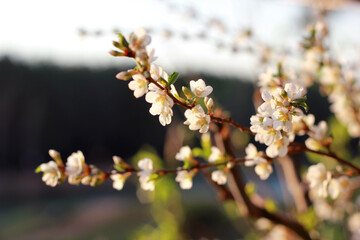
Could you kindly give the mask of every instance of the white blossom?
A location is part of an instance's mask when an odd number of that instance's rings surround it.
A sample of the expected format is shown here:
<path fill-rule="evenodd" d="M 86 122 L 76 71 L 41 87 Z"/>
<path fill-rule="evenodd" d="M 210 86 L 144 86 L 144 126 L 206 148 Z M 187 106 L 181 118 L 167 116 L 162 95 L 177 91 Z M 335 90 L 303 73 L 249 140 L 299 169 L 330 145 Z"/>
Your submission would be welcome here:
<path fill-rule="evenodd" d="M 179 182 L 181 190 L 182 189 L 191 189 L 193 184 L 192 179 L 195 173 L 193 171 L 189 171 L 184 170 L 177 172 L 177 175 L 175 179 L 176 182 Z"/>
<path fill-rule="evenodd" d="M 270 91 L 280 85 L 280 82 L 278 78 L 276 77 L 274 77 L 274 73 L 272 69 L 270 68 L 268 68 L 265 73 L 261 73 L 259 76 L 258 86 L 263 90 L 268 90 Z"/>
<path fill-rule="evenodd" d="M 86 176 L 85 176 L 81 179 L 81 183 L 84 185 L 89 185 L 91 183 L 92 179 L 92 177 L 88 175 Z"/>
<path fill-rule="evenodd" d="M 146 94 L 145 99 L 147 102 L 152 103 L 152 105 L 149 111 L 152 115 L 159 115 L 159 119 L 160 123 L 164 126 L 171 123 L 173 113 L 172 108 L 172 107 L 174 103 L 172 99 L 164 92 L 155 85 L 151 83 L 149 86 L 149 92 Z"/>
<path fill-rule="evenodd" d="M 60 180 L 61 174 L 61 173 L 55 161 L 49 161 L 48 163 L 44 163 L 39 166 L 40 171 L 43 172 L 42 181 L 44 181 L 46 185 L 53 187 L 57 185 L 59 178 Z"/>
<path fill-rule="evenodd" d="M 211 153 L 208 159 L 209 162 L 215 162 L 215 161 L 223 159 L 223 155 L 221 151 L 217 147 L 213 146 L 211 148 Z"/>
<path fill-rule="evenodd" d="M 263 163 L 258 163 L 255 167 L 255 173 L 259 176 L 261 180 L 266 180 L 270 175 L 273 171 L 272 165 L 267 162 L 261 162 Z"/>
<path fill-rule="evenodd" d="M 347 223 L 348 228 L 352 234 L 356 235 L 352 237 L 354 237 L 354 239 L 356 239 L 360 238 L 360 212 L 357 212 L 353 214 L 348 218 L 348 225 Z M 355 238 L 356 237 L 358 238 Z"/>
<path fill-rule="evenodd" d="M 117 190 L 122 190 L 126 179 L 127 179 L 128 175 L 124 174 L 117 173 L 115 174 L 111 174 L 110 177 L 113 181 L 113 188 Z"/>
<path fill-rule="evenodd" d="M 284 88 L 285 92 L 286 90 L 287 96 L 291 101 L 301 98 L 303 95 L 304 88 L 301 85 L 293 83 L 286 83 Z"/>
<path fill-rule="evenodd" d="M 286 136 L 284 136 L 284 137 L 275 141 L 270 145 L 267 147 L 266 151 L 266 155 L 272 158 L 274 158 L 278 156 L 282 157 L 286 155 L 288 151 L 289 142 L 289 138 Z"/>
<path fill-rule="evenodd" d="M 227 180 L 227 176 L 225 172 L 221 170 L 215 170 L 217 171 L 213 171 L 211 175 L 211 179 L 215 182 L 220 185 L 222 185 L 226 184 Z"/>
<path fill-rule="evenodd" d="M 162 67 L 155 64 L 151 64 L 150 69 L 150 73 L 152 78 L 156 81 L 157 81 L 161 78 L 165 80 L 166 81 L 168 81 L 168 74 L 164 71 Z"/>
<path fill-rule="evenodd" d="M 331 66 L 325 65 L 325 66 L 321 68 L 320 82 L 323 84 L 328 85 L 337 84 L 341 76 L 341 73 L 339 68 L 335 66 Z"/>
<path fill-rule="evenodd" d="M 282 130 L 286 132 L 291 132 L 293 129 L 292 120 L 292 116 L 290 113 L 288 108 L 282 107 L 280 107 L 276 109 L 273 114 L 273 128 L 278 131 Z"/>
<path fill-rule="evenodd" d="M 148 63 L 151 64 L 155 61 L 156 61 L 158 57 L 156 56 L 155 55 L 155 50 L 156 49 L 152 48 L 148 51 Z"/>
<path fill-rule="evenodd" d="M 312 48 L 306 51 L 305 56 L 305 60 L 303 65 L 303 69 L 306 71 L 311 74 L 315 74 L 319 68 L 321 60 L 322 51 L 320 48 L 316 47 L 312 47 Z"/>
<path fill-rule="evenodd" d="M 251 143 L 245 148 L 246 154 L 245 158 L 246 160 L 244 164 L 244 165 L 250 167 L 248 166 L 252 166 L 256 165 L 254 171 L 255 169 L 255 173 L 259 176 L 261 180 L 266 180 L 270 175 L 273 171 L 272 167 L 265 158 L 261 157 L 263 156 L 263 152 L 258 152 L 256 146 Z"/>
<path fill-rule="evenodd" d="M 329 183 L 328 187 L 328 191 L 329 195 L 332 199 L 336 199 L 346 190 L 349 185 L 349 178 L 345 176 L 342 176 L 338 178 L 332 178 Z"/>
<path fill-rule="evenodd" d="M 311 136 L 305 142 L 306 147 L 307 147 L 312 150 L 319 150 L 323 145 L 323 143 L 326 137 L 327 127 L 327 125 L 325 121 L 321 121 L 317 126 L 315 125 L 311 127 L 310 128 L 309 136 Z"/>
<path fill-rule="evenodd" d="M 134 91 L 134 96 L 137 98 L 139 98 L 143 96 L 148 90 L 148 82 L 145 77 L 141 74 L 137 74 L 133 75 L 133 80 L 129 82 L 128 86 L 129 88 L 130 89 Z"/>
<path fill-rule="evenodd" d="M 192 154 L 191 148 L 188 146 L 183 146 L 176 155 L 175 158 L 176 160 L 183 161 L 187 161 L 191 158 Z"/>
<path fill-rule="evenodd" d="M 151 41 L 151 37 L 149 36 L 144 28 L 137 28 L 130 36 L 130 38 L 129 47 L 133 50 L 137 51 L 138 50 L 144 49 Z"/>
<path fill-rule="evenodd" d="M 327 171 L 323 163 L 318 163 L 318 164 L 310 166 L 307 173 L 306 177 L 307 181 L 311 184 L 309 186 L 312 191 L 316 194 L 315 197 L 320 197 L 324 198 L 328 196 L 329 195 L 328 190 L 329 182 L 331 181 L 332 175 L 331 177 L 331 172 Z"/>
<path fill-rule="evenodd" d="M 190 87 L 191 91 L 195 94 L 196 97 L 205 97 L 209 95 L 213 90 L 214 89 L 210 86 L 206 86 L 204 80 L 200 79 L 196 81 L 192 80 L 190 82 Z"/>
<path fill-rule="evenodd" d="M 344 210 L 344 209 L 337 206 L 332 205 L 328 203 L 325 199 L 321 198 L 316 198 L 313 203 L 314 209 L 317 217 L 323 220 L 326 220 L 334 222 L 341 220 L 343 218 Z"/>
<path fill-rule="evenodd" d="M 314 188 L 320 185 L 321 185 L 322 182 L 326 180 L 327 176 L 327 172 L 328 172 L 324 164 L 322 163 L 318 163 L 318 164 L 310 166 L 308 169 L 308 171 L 306 177 L 307 181 L 310 183 L 309 187 L 312 188 Z"/>
<path fill-rule="evenodd" d="M 189 125 L 189 129 L 192 130 L 199 130 L 200 133 L 205 133 L 207 132 L 209 128 L 210 120 L 211 120 L 209 115 L 205 113 L 201 105 L 197 105 L 191 109 L 192 110 L 188 109 L 185 112 L 185 116 L 187 119 L 184 123 L 184 124 Z"/>
<path fill-rule="evenodd" d="M 307 130 L 314 126 L 315 118 L 313 114 L 309 114 L 307 115 L 297 115 L 293 116 L 293 122 L 292 120 L 293 126 L 293 128 L 296 133 L 301 136 L 305 134 Z"/>
<path fill-rule="evenodd" d="M 82 173 L 84 164 L 85 164 L 85 159 L 83 153 L 80 151 L 79 151 L 72 153 L 67 159 L 66 166 L 65 170 L 67 175 L 69 175 L 69 179 L 73 179 L 71 181 L 72 183 L 75 176 L 76 177 Z"/>
<path fill-rule="evenodd" d="M 138 173 L 140 184 L 142 189 L 144 190 L 148 190 L 152 191 L 155 189 L 155 185 L 154 180 L 150 180 L 150 178 L 152 174 L 153 169 L 153 165 L 152 160 L 148 158 L 144 158 L 138 162 L 138 166 L 140 170 Z"/>
<path fill-rule="evenodd" d="M 256 147 L 254 144 L 250 143 L 246 148 L 245 150 L 246 154 L 245 158 L 246 160 L 244 164 L 246 166 L 253 166 L 257 164 L 267 162 L 267 160 L 266 159 L 261 156 L 263 156 L 263 152 L 258 152 Z"/>

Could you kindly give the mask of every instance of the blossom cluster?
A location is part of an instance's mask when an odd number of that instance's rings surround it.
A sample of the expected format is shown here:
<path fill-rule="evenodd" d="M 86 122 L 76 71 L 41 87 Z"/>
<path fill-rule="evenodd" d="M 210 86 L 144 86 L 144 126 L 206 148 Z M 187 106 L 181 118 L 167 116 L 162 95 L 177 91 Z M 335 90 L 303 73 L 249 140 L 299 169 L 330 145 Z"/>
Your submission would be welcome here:
<path fill-rule="evenodd" d="M 196 173 L 197 172 L 196 165 L 198 165 L 198 161 L 194 157 L 192 149 L 188 146 L 183 146 L 176 155 L 175 158 L 180 161 L 184 162 L 183 169 L 187 169 L 190 166 L 194 166 L 195 168 L 190 170 L 182 170 L 178 172 L 175 181 L 179 182 L 181 189 L 188 189 L 192 188 L 192 180 Z M 207 159 L 209 163 L 214 164 L 214 168 L 217 163 L 221 163 L 220 167 L 218 166 L 216 170 L 212 171 L 211 176 L 212 181 L 213 181 L 220 185 L 223 185 L 227 183 L 227 173 L 232 166 L 231 164 L 225 161 L 226 158 L 219 148 L 212 146 L 210 150 L 210 154 Z M 201 141 L 209 141 L 209 134 L 204 134 Z M 222 164 L 225 165 L 227 166 L 222 166 Z"/>
<path fill-rule="evenodd" d="M 281 157 L 287 155 L 289 143 L 294 140 L 295 134 L 293 124 L 296 117 L 303 116 L 303 113 L 299 107 L 308 108 L 305 102 L 306 98 L 304 95 L 306 91 L 302 85 L 291 80 L 288 76 L 284 74 L 281 65 L 279 65 L 278 72 L 276 75 L 269 69 L 266 74 L 260 75 L 260 80 L 259 84 L 262 98 L 264 101 L 257 109 L 257 114 L 252 116 L 250 120 L 251 124 L 250 130 L 255 134 L 255 140 L 268 146 L 266 149 L 266 155 L 272 158 L 280 156 Z"/>
<path fill-rule="evenodd" d="M 190 88 L 186 87 L 182 87 L 184 98 L 179 95 L 173 83 L 176 81 L 177 73 L 174 73 L 169 76 L 161 67 L 153 63 L 156 59 L 153 48 L 149 53 L 145 48 L 151 41 L 150 37 L 142 27 L 134 31 L 130 36 L 128 42 L 121 34 L 119 42 L 114 42 L 114 46 L 123 51 L 122 53 L 113 50 L 111 54 L 115 56 L 124 56 L 133 57 L 137 63 L 137 67 L 117 74 L 117 78 L 123 80 L 128 80 L 132 78 L 128 85 L 131 90 L 134 91 L 134 97 L 139 98 L 145 95 L 145 100 L 152 105 L 149 111 L 154 116 L 159 115 L 159 122 L 164 126 L 170 124 L 172 120 L 173 112 L 172 108 L 175 102 L 186 105 L 188 109 L 185 112 L 186 121 L 184 123 L 189 126 L 189 130 L 199 130 L 200 134 L 208 131 L 211 119 L 209 114 L 212 110 L 213 104 L 213 100 L 207 97 L 213 90 L 212 86 L 207 86 L 203 79 L 193 80 L 190 81 Z M 208 112 L 206 113 L 203 107 L 198 103 L 199 99 L 203 99 Z"/>
<path fill-rule="evenodd" d="M 329 196 L 333 199 L 335 199 L 339 197 L 341 193 L 345 191 L 349 184 L 349 179 L 347 176 L 333 177 L 331 172 L 327 170 L 323 163 L 318 163 L 318 164 L 310 166 L 307 173 L 306 177 L 309 183 L 310 189 L 314 192 L 315 196 L 325 198 Z"/>
<path fill-rule="evenodd" d="M 149 158 L 145 158 L 138 161 L 136 169 L 126 163 L 118 156 L 113 157 L 115 170 L 108 173 L 104 172 L 92 165 L 86 165 L 84 154 L 80 151 L 72 153 L 67 159 L 65 167 L 59 153 L 54 150 L 50 150 L 49 154 L 54 160 L 42 164 L 37 168 L 36 172 L 43 172 L 42 180 L 48 185 L 54 187 L 67 179 L 70 184 L 77 185 L 81 184 L 85 185 L 96 186 L 102 183 L 109 177 L 113 182 L 113 188 L 117 190 L 122 190 L 127 178 L 136 173 L 138 177 L 141 189 L 152 192 L 155 188 L 155 181 L 162 176 L 153 166 L 153 161 Z M 198 170 L 196 166 L 199 164 L 192 154 L 192 149 L 188 146 L 183 146 L 176 155 L 175 159 L 184 162 L 184 166 L 175 171 L 177 175 L 175 181 L 179 182 L 181 189 L 191 189 L 193 185 L 192 180 Z M 227 180 L 226 172 L 232 167 L 231 163 L 226 166 L 212 172 L 211 178 L 215 182 L 221 185 L 226 184 Z M 211 149 L 211 153 L 208 159 L 209 163 L 219 163 L 224 161 L 225 157 L 218 148 L 213 146 Z M 163 176 L 167 172 L 162 172 Z"/>
<path fill-rule="evenodd" d="M 85 185 L 96 186 L 104 182 L 108 178 L 113 179 L 113 188 L 117 190 L 122 190 L 126 179 L 135 172 L 137 172 L 141 188 L 145 190 L 154 190 L 155 186 L 154 178 L 156 175 L 153 170 L 153 164 L 151 159 L 147 158 L 141 159 L 138 163 L 138 169 L 135 169 L 123 161 L 120 157 L 116 156 L 113 157 L 115 170 L 109 173 L 104 172 L 92 165 L 87 165 L 85 162 L 85 157 L 81 151 L 74 152 L 67 158 L 66 167 L 63 163 L 59 153 L 54 150 L 50 150 L 49 154 L 54 160 L 42 164 L 37 168 L 36 172 L 42 172 L 43 174 L 42 180 L 44 181 L 46 185 L 53 187 L 68 179 L 69 184 L 77 185 L 81 184 Z"/>
<path fill-rule="evenodd" d="M 317 23 L 309 26 L 309 36 L 304 38 L 303 46 L 305 51 L 304 70 L 305 74 L 310 75 L 310 79 L 317 79 L 321 87 L 322 92 L 327 95 L 330 103 L 331 104 L 330 109 L 335 115 L 348 129 L 349 134 L 353 137 L 360 137 L 360 89 L 356 82 L 356 80 L 352 71 L 343 67 L 340 62 L 335 60 L 329 56 L 330 54 L 325 45 L 326 36 L 328 32 L 326 26 L 321 22 Z M 302 79 L 309 79 L 305 77 Z"/>
<path fill-rule="evenodd" d="M 218 185 L 228 184 L 228 176 L 236 164 L 243 163 L 247 167 L 252 167 L 261 180 L 267 180 L 272 173 L 274 159 L 288 155 L 290 149 L 311 152 L 330 157 L 349 166 L 360 174 L 360 169 L 333 154 L 330 149 L 331 137 L 329 137 L 327 123 L 323 120 L 316 124 L 314 115 L 304 113 L 308 111 L 306 100 L 306 87 L 313 83 L 303 77 L 298 78 L 291 72 L 285 72 L 280 63 L 276 72 L 270 69 L 260 75 L 258 85 L 263 102 L 257 108 L 256 114 L 250 117 L 250 129 L 241 126 L 228 118 L 215 117 L 213 113 L 214 101 L 209 96 L 213 90 L 203 79 L 191 80 L 188 87 L 182 86 L 180 94 L 176 90 L 175 83 L 179 73 L 167 74 L 161 66 L 152 63 L 156 60 L 154 49 L 146 50 L 152 39 L 143 28 L 135 30 L 127 39 L 119 33 L 119 41 L 112 44 L 119 50 L 111 51 L 112 56 L 121 56 L 133 58 L 137 64 L 135 68 L 118 73 L 116 77 L 121 80 L 129 81 L 128 86 L 136 98 L 144 97 L 146 102 L 151 104 L 149 111 L 153 116 L 159 116 L 160 125 L 166 126 L 172 122 L 174 104 L 180 105 L 186 109 L 184 113 L 186 119 L 184 123 L 190 130 L 202 132 L 201 148 L 181 147 L 174 158 L 184 165 L 175 169 L 155 169 L 151 158 L 144 158 L 138 161 L 136 167 L 128 164 L 117 156 L 113 156 L 114 170 L 105 172 L 92 165 L 88 165 L 82 152 L 78 151 L 70 155 L 64 165 L 59 153 L 54 150 L 48 151 L 52 160 L 39 166 L 35 172 L 42 172 L 45 184 L 53 187 L 67 180 L 71 184 L 96 186 L 108 179 L 113 180 L 113 189 L 122 190 L 127 179 L 131 176 L 136 175 L 140 184 L 140 188 L 146 191 L 154 191 L 158 179 L 167 174 L 176 174 L 175 181 L 179 183 L 180 189 L 192 189 L 193 179 L 202 168 L 208 168 L 212 170 L 209 178 Z M 323 91 L 330 96 L 331 110 L 347 125 L 351 136 L 360 136 L 360 89 L 356 88 L 352 76 L 343 74 L 341 66 L 327 57 L 323 41 L 328 31 L 322 24 L 312 26 L 310 35 L 305 39 L 303 46 L 306 51 L 304 69 L 312 75 L 317 74 Z M 338 219 L 344 216 L 344 211 L 336 210 L 327 200 L 335 202 L 349 189 L 350 180 L 343 168 L 337 168 L 337 172 L 327 170 L 323 162 L 309 167 L 306 176 L 316 214 L 324 219 Z M 222 149 L 227 148 L 218 144 L 219 148 L 212 145 L 209 132 L 211 120 L 224 124 L 228 124 L 255 135 L 255 141 L 266 145 L 265 151 L 259 151 L 255 145 L 250 142 L 245 149 L 245 158 L 238 159 Z M 349 218 L 348 227 L 354 236 L 360 236 L 358 229 L 359 213 L 355 213 Z M 295 142 L 295 136 L 309 135 L 304 144 Z"/>

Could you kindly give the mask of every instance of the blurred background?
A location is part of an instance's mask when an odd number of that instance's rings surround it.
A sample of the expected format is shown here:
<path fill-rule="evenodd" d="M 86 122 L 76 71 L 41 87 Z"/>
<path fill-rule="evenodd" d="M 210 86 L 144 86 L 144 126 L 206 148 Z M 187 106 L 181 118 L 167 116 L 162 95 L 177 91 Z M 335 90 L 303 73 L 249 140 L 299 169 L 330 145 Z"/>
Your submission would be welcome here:
<path fill-rule="evenodd" d="M 127 35 L 137 27 L 145 27 L 152 36 L 152 45 L 159 59 L 155 62 L 169 72 L 180 72 L 179 85 L 186 85 L 189 80 L 202 78 L 214 88 L 213 96 L 217 105 L 230 112 L 233 120 L 249 127 L 249 117 L 255 113 L 252 98 L 258 74 L 265 70 L 267 61 L 272 68 L 278 60 L 287 60 L 290 66 L 296 66 L 297 60 L 285 56 L 300 54 L 299 44 L 305 27 L 315 19 L 314 6 L 305 1 L 256 0 L 192 1 L 139 0 L 79 1 L 14 0 L 1 2 L 0 14 L 0 239 L 209 239 L 242 239 L 252 227 L 248 221 L 239 217 L 232 203 L 219 203 L 215 192 L 200 174 L 196 176 L 193 189 L 181 192 L 173 180 L 161 180 L 155 195 L 138 191 L 135 179 L 129 180 L 122 192 L 112 189 L 110 181 L 96 188 L 65 184 L 52 188 L 45 185 L 34 171 L 39 164 L 49 161 L 48 149 L 56 149 L 65 158 L 77 150 L 82 150 L 87 162 L 108 171 L 112 168 L 112 155 L 118 155 L 130 162 L 150 154 L 160 166 L 177 167 L 174 157 L 182 145 L 198 146 L 198 135 L 183 126 L 183 110 L 175 107 L 173 125 L 162 127 L 157 118 L 147 113 L 150 105 L 142 99 L 135 99 L 125 83 L 114 78 L 117 73 L 134 66 L 132 62 L 126 59 L 111 57 L 108 53 L 112 48 L 111 41 L 117 40 L 116 31 Z M 314 1 L 330 9 L 327 19 L 330 31 L 330 45 L 339 59 L 350 62 L 359 62 L 360 22 L 360 5 L 355 1 Z M 273 204 L 281 208 L 291 206 L 287 191 L 279 183 L 283 173 L 277 171 L 261 188 L 261 195 L 275 199 Z M 327 100 L 320 96 L 315 88 L 309 92 L 310 111 L 325 120 L 329 116 Z M 249 138 L 235 131 L 232 136 L 240 155 Z M 254 40 L 268 55 L 253 51 L 248 39 L 250 33 Z M 254 172 L 243 169 L 249 181 L 258 182 Z"/>

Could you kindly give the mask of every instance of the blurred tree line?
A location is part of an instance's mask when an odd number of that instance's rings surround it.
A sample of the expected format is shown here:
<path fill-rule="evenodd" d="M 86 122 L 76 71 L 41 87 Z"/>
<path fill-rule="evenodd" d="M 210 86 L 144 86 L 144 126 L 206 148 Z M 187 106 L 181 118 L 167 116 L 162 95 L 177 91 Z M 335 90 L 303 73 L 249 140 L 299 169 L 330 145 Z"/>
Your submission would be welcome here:
<path fill-rule="evenodd" d="M 119 71 L 127 68 L 90 69 L 83 67 L 64 68 L 47 63 L 37 65 L 20 63 L 5 57 L 0 60 L 0 163 L 0 167 L 10 169 L 32 168 L 48 160 L 47 150 L 51 148 L 58 150 L 66 157 L 74 151 L 81 149 L 90 163 L 97 163 L 101 161 L 111 166 L 111 155 L 119 155 L 125 158 L 134 155 L 143 144 L 151 144 L 161 155 L 163 150 L 166 128 L 162 127 L 156 118 L 147 113 L 150 107 L 145 101 L 134 98 L 126 83 L 116 79 L 115 76 Z M 235 79 L 221 79 L 203 74 L 179 74 L 184 86 L 191 79 L 204 78 L 215 89 L 214 93 L 215 101 L 233 113 L 232 117 L 241 124 L 249 125 L 249 117 L 254 113 L 252 102 L 253 85 L 248 81 L 239 81 Z M 182 108 L 175 108 L 174 117 L 175 122 L 182 123 L 184 120 Z"/>

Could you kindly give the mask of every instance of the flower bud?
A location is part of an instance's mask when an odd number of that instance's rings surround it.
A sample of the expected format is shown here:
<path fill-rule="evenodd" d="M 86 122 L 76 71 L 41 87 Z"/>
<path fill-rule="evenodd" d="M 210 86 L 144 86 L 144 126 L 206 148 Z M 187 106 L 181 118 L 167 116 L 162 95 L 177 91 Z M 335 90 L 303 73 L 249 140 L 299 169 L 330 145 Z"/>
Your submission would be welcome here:
<path fill-rule="evenodd" d="M 233 162 L 228 162 L 226 166 L 229 170 L 230 169 L 234 167 L 235 165 L 235 163 Z"/>
<path fill-rule="evenodd" d="M 81 183 L 84 185 L 89 185 L 92 179 L 91 176 L 86 176 L 81 179 Z"/>
<path fill-rule="evenodd" d="M 48 152 L 51 158 L 55 159 L 56 158 L 60 156 L 59 152 L 55 151 L 57 150 L 50 149 Z"/>
<path fill-rule="evenodd" d="M 116 57 L 119 56 L 124 56 L 124 53 L 118 51 L 112 50 L 108 53 L 111 55 Z"/>
<path fill-rule="evenodd" d="M 132 71 L 134 70 L 127 70 L 129 71 L 125 71 L 119 72 L 116 76 L 116 78 L 120 80 L 126 80 L 124 81 L 131 79 L 132 76 L 134 72 Z"/>
<path fill-rule="evenodd" d="M 204 102 L 209 112 L 213 112 L 212 111 L 214 103 L 212 98 L 205 97 L 204 100 Z"/>
<path fill-rule="evenodd" d="M 113 158 L 112 158 L 115 164 L 121 164 L 123 161 L 121 157 L 117 156 L 113 156 Z"/>
<path fill-rule="evenodd" d="M 192 94 L 191 90 L 184 86 L 183 85 L 182 90 L 183 92 L 188 99 L 191 99 L 193 94 Z"/>

